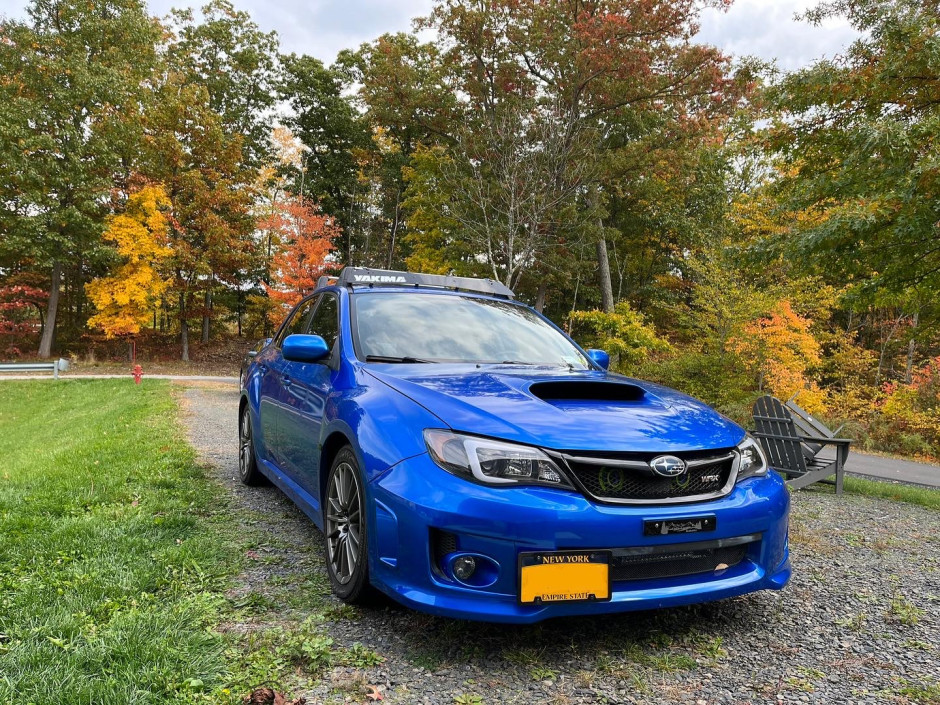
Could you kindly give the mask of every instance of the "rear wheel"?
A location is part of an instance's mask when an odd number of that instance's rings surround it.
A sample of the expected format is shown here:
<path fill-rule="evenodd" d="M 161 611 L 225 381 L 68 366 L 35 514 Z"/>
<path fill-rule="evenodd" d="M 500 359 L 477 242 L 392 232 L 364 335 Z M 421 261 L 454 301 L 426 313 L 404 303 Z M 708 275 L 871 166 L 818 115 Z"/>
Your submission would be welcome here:
<path fill-rule="evenodd" d="M 239 475 L 242 483 L 251 486 L 258 486 L 268 483 L 258 467 L 255 452 L 250 412 L 247 403 L 241 411 L 239 422 Z"/>
<path fill-rule="evenodd" d="M 369 601 L 372 596 L 368 575 L 367 529 L 364 492 L 358 463 L 352 450 L 347 446 L 338 453 L 332 465 L 327 481 L 324 506 L 324 526 L 327 567 L 333 591 L 342 601 L 353 604 L 361 604 Z"/>

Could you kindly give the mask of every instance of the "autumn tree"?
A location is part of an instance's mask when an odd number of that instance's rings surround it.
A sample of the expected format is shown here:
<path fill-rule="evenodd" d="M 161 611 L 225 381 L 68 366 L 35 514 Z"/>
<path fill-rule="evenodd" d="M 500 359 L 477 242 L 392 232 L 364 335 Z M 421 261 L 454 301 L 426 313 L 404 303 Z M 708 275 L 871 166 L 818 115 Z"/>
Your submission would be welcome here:
<path fill-rule="evenodd" d="M 96 256 L 112 188 L 123 183 L 137 149 L 145 85 L 153 70 L 158 27 L 140 0 L 107 0 L 91 3 L 68 0 L 33 0 L 27 7 L 27 21 L 4 20 L 0 26 L 0 115 L 4 132 L 0 144 L 0 163 L 4 177 L 0 182 L 0 219 L 4 232 L 0 250 L 32 262 L 49 275 L 49 293 L 39 351 L 40 357 L 50 357 L 54 343 L 64 274 L 81 282 L 84 272 L 83 263 Z"/>
<path fill-rule="evenodd" d="M 460 124 L 470 124 L 475 120 L 492 125 L 501 120 L 505 106 L 532 105 L 543 119 L 553 121 L 552 149 L 567 155 L 557 163 L 549 186 L 560 194 L 571 171 L 596 168 L 595 186 L 585 194 L 579 214 L 594 227 L 600 261 L 608 260 L 603 216 L 604 190 L 619 174 L 643 172 L 650 160 L 662 159 L 656 144 L 679 143 L 705 135 L 714 121 L 730 113 L 747 84 L 747 76 L 732 76 L 727 59 L 715 48 L 693 43 L 701 3 L 691 0 L 662 0 L 640 3 L 623 0 L 597 0 L 575 3 L 526 1 L 500 2 L 478 5 L 456 0 L 441 0 L 424 24 L 436 30 L 447 50 L 445 63 L 457 78 L 457 98 L 469 106 Z M 604 309 L 613 310 L 613 299 L 608 267 L 600 266 Z M 620 169 L 604 160 L 609 149 L 624 153 L 637 143 L 628 160 L 621 155 Z M 539 228 L 550 233 L 556 228 L 549 218 Z M 517 124 L 528 129 L 531 119 L 521 119 Z"/>
<path fill-rule="evenodd" d="M 169 224 L 166 214 L 171 205 L 163 187 L 150 184 L 130 196 L 123 213 L 110 217 L 102 240 L 113 246 L 117 260 L 109 275 L 94 280 L 86 285 L 89 298 L 97 310 L 88 322 L 89 327 L 102 329 L 108 337 L 137 334 L 151 315 L 170 283 L 162 275 L 161 266 L 172 254 L 167 245 Z"/>
<path fill-rule="evenodd" d="M 420 145 L 430 146 L 450 141 L 452 128 L 461 118 L 458 96 L 459 79 L 441 45 L 433 42 L 423 42 L 410 33 L 383 34 L 372 42 L 363 44 L 357 51 L 345 50 L 338 55 L 337 68 L 346 78 L 347 83 L 358 85 L 358 99 L 368 125 L 381 126 L 398 145 L 401 153 L 408 156 Z"/>
<path fill-rule="evenodd" d="M 333 242 L 341 236 L 341 231 L 332 217 L 321 213 L 317 207 L 293 195 L 279 201 L 273 213 L 259 223 L 259 229 L 269 232 L 277 245 L 277 252 L 273 258 L 271 282 L 265 288 L 272 303 L 269 315 L 273 323 L 279 322 L 285 313 L 304 296 L 316 287 L 319 277 L 327 271 L 331 264 L 329 257 L 333 249 Z"/>
<path fill-rule="evenodd" d="M 811 321 L 793 311 L 790 301 L 782 300 L 777 303 L 769 315 L 755 320 L 745 326 L 740 337 L 732 341 L 732 346 L 755 374 L 759 390 L 766 390 L 778 397 L 786 399 L 800 392 L 800 404 L 811 411 L 818 412 L 824 408 L 823 395 L 809 375 L 810 370 L 820 363 L 820 346 L 810 331 Z"/>
<path fill-rule="evenodd" d="M 203 320 L 203 339 L 208 341 L 212 301 L 211 294 L 220 281 L 236 287 L 246 269 L 254 249 L 252 237 L 255 221 L 252 209 L 254 196 L 251 186 L 254 173 L 244 161 L 241 136 L 227 134 L 220 116 L 208 106 L 208 96 L 204 88 L 188 82 L 183 74 L 170 72 L 158 88 L 153 108 L 146 115 L 145 172 L 148 177 L 164 185 L 173 208 L 169 239 L 172 255 L 165 264 L 173 274 L 172 288 L 166 294 L 174 300 L 180 327 L 182 359 L 189 360 L 189 326 L 192 319 L 197 317 Z"/>
<path fill-rule="evenodd" d="M 19 276 L 13 275 L 0 282 L 0 341 L 7 344 L 0 349 L 4 354 L 18 355 L 24 351 L 18 346 L 40 328 L 48 296 L 48 292 L 36 286 L 27 283 L 31 277 L 25 277 L 26 281 L 21 281 Z"/>

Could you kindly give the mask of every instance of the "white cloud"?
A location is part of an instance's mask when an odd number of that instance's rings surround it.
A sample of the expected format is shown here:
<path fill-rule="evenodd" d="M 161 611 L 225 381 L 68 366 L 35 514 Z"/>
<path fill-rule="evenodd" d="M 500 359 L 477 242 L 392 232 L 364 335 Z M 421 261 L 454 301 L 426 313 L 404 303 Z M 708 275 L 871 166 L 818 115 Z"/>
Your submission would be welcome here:
<path fill-rule="evenodd" d="M 328 63 L 332 62 L 338 51 L 344 48 L 355 48 L 383 33 L 410 30 L 412 18 L 428 13 L 434 0 L 233 0 L 236 7 L 248 12 L 263 29 L 278 31 L 283 51 L 310 54 Z M 717 45 L 732 55 L 753 55 L 768 60 L 776 59 L 780 68 L 790 70 L 806 65 L 817 58 L 837 55 L 856 35 L 844 20 L 832 20 L 822 27 L 814 27 L 805 22 L 797 22 L 792 16 L 816 4 L 816 0 L 737 0 L 728 12 L 709 10 L 703 11 L 699 40 Z M 24 15 L 25 0 L 0 0 L 0 15 L 19 17 Z M 150 0 L 151 12 L 164 16 L 173 5 L 185 4 L 187 0 Z"/>
<path fill-rule="evenodd" d="M 822 26 L 814 26 L 804 20 L 797 21 L 794 16 L 817 4 L 812 0 L 737 0 L 727 12 L 708 9 L 702 15 L 698 40 L 716 45 L 732 56 L 755 56 L 765 60 L 776 60 L 779 69 L 793 70 L 807 65 L 819 58 L 832 58 L 841 52 L 857 35 L 844 19 L 827 20 Z"/>

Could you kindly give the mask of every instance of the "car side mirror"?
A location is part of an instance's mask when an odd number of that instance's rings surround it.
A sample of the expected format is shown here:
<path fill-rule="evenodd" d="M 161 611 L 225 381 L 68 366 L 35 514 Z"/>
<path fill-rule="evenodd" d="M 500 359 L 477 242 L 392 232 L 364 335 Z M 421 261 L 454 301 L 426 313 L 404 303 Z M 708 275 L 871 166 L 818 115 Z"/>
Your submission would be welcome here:
<path fill-rule="evenodd" d="M 607 352 L 599 349 L 588 349 L 587 352 L 588 356 L 593 362 L 604 370 L 608 370 L 610 365 L 610 357 Z"/>
<path fill-rule="evenodd" d="M 292 334 L 285 338 L 282 345 L 282 355 L 285 360 L 297 362 L 317 362 L 328 356 L 330 352 L 329 346 L 321 336 L 315 335 Z"/>

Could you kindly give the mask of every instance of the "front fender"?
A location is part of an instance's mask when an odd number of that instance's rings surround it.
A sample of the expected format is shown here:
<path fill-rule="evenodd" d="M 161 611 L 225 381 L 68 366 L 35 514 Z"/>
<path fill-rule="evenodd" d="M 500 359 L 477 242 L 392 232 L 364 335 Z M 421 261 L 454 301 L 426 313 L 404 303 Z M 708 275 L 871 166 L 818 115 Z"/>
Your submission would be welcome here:
<path fill-rule="evenodd" d="M 426 452 L 423 429 L 447 427 L 441 419 L 404 395 L 359 369 L 355 376 L 356 384 L 349 389 L 335 392 L 328 402 L 325 415 L 326 421 L 321 428 L 320 448 L 323 448 L 330 436 L 340 432 L 348 439 L 358 457 L 366 483 L 372 483 L 396 463 Z"/>

